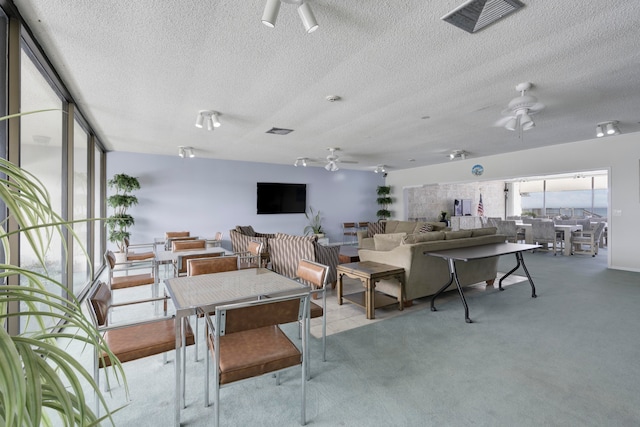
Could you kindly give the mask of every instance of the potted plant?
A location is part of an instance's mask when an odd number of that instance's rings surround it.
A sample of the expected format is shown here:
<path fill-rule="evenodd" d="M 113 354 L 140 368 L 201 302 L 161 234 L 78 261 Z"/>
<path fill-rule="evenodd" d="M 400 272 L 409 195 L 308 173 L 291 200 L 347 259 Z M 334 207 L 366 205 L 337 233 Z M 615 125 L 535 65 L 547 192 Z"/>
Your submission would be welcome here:
<path fill-rule="evenodd" d="M 386 220 L 391 217 L 391 213 L 388 209 L 388 205 L 392 204 L 392 198 L 389 196 L 391 191 L 391 186 L 377 186 L 377 196 L 378 194 L 377 202 L 380 207 L 376 214 L 379 220 Z"/>
<path fill-rule="evenodd" d="M 309 207 L 309 212 L 305 212 L 305 216 L 310 223 L 304 228 L 305 235 L 309 235 L 314 234 L 319 238 L 324 237 L 324 232 L 322 228 L 322 221 L 321 214 L 319 209 L 315 214 L 312 207 Z"/>
<path fill-rule="evenodd" d="M 11 236 L 24 235 L 21 244 L 28 245 L 36 255 L 37 263 L 31 269 L 14 265 L 5 258 L 0 266 L 0 276 L 3 282 L 0 294 L 0 419 L 5 426 L 28 426 L 51 425 L 55 414 L 66 426 L 85 425 L 98 425 L 101 420 L 108 419 L 114 424 L 109 411 L 100 420 L 91 409 L 92 399 L 86 400 L 82 385 L 87 382 L 96 394 L 101 405 L 106 408 L 106 403 L 92 376 L 59 341 L 78 340 L 100 352 L 105 351 L 109 358 L 114 357 L 94 325 L 83 315 L 79 301 L 70 293 L 67 298 L 68 287 L 48 276 L 46 262 L 49 246 L 53 236 L 68 234 L 76 239 L 71 222 L 65 220 L 52 209 L 48 192 L 44 186 L 36 177 L 5 159 L 0 159 L 0 196 L 16 226 L 8 229 L 0 227 L 0 244 L 5 255 L 11 254 Z M 21 324 L 28 324 L 29 328 L 17 334 L 8 334 L 8 322 L 17 320 Z M 116 357 L 114 361 L 118 376 L 125 375 Z M 52 328 L 49 324 L 65 323 L 65 329 Z M 20 305 L 20 311 L 10 310 L 13 305 Z"/>
<path fill-rule="evenodd" d="M 138 203 L 138 198 L 130 193 L 141 188 L 138 179 L 125 174 L 116 174 L 108 181 L 108 185 L 111 189 L 115 189 L 115 193 L 107 198 L 107 204 L 114 209 L 114 214 L 107 218 L 106 223 L 109 229 L 109 241 L 117 245 L 119 252 L 125 253 L 125 239 L 130 239 L 130 233 L 128 230 L 135 222 L 134 218 L 127 212 L 128 208 Z"/>

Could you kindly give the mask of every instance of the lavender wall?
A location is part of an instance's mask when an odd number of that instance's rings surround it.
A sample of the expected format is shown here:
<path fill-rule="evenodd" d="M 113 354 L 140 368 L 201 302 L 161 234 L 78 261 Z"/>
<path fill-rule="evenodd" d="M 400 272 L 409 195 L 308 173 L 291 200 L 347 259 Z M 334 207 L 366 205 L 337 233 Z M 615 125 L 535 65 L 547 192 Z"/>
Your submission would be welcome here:
<path fill-rule="evenodd" d="M 256 215 L 256 182 L 283 182 L 307 184 L 307 205 L 322 212 L 324 230 L 331 242 L 342 241 L 342 223 L 350 221 L 375 221 L 377 208 L 376 199 L 376 186 L 384 184 L 384 178 L 371 172 L 341 170 L 331 173 L 320 167 L 302 167 L 198 158 L 189 158 L 121 152 L 108 152 L 107 157 L 107 180 L 118 172 L 138 177 L 142 188 L 135 193 L 140 203 L 129 210 L 136 222 L 132 230 L 132 243 L 150 242 L 155 237 L 162 237 L 165 231 L 190 230 L 194 236 L 213 237 L 217 231 L 223 231 L 225 241 L 223 246 L 230 249 L 229 230 L 237 225 L 252 225 L 258 232 L 280 232 L 301 235 L 308 222 L 303 214 Z M 108 208 L 107 215 L 113 211 Z"/>

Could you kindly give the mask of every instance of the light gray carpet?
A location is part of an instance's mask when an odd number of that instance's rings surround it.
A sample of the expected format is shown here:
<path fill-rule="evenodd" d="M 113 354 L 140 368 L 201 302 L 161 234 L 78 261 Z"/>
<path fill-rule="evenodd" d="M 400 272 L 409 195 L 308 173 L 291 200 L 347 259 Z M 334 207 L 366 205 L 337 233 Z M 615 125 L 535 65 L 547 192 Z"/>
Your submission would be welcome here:
<path fill-rule="evenodd" d="M 332 335 L 328 338 L 327 363 L 320 362 L 320 340 L 312 339 L 312 380 L 308 382 L 307 423 L 312 426 L 640 426 L 640 375 L 638 322 L 640 318 L 640 274 L 606 269 L 606 249 L 597 256 L 555 256 L 545 253 L 525 254 L 525 260 L 537 287 L 538 298 L 531 299 L 529 283 L 521 282 L 510 286 L 502 293 L 496 289 L 467 295 L 473 324 L 465 324 L 462 306 L 456 297 L 437 304 L 439 311 L 421 310 Z M 267 377 L 226 387 L 221 392 L 221 426 L 296 426 L 299 420 L 299 374 L 285 374 L 280 387 Z M 173 363 L 161 365 L 162 356 L 124 364 L 133 400 L 114 416 L 117 426 L 171 426 L 173 418 L 174 380 Z M 204 361 L 194 362 L 190 349 L 188 355 L 187 408 L 182 411 L 182 425 L 196 426 L 212 425 L 212 407 L 203 408 Z M 124 398 L 122 387 L 113 390 L 112 407 L 122 404 Z M 500 259 L 500 271 L 507 271 L 515 264 L 512 256 Z"/>

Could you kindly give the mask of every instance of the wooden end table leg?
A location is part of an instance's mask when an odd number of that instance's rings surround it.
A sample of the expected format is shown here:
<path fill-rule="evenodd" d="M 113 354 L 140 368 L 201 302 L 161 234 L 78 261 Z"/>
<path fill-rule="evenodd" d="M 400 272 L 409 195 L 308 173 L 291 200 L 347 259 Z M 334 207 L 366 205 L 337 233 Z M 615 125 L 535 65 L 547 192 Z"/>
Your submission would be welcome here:
<path fill-rule="evenodd" d="M 337 285 L 337 295 L 338 305 L 342 305 L 343 301 L 343 274 L 339 274 L 338 276 Z"/>
<path fill-rule="evenodd" d="M 375 319 L 375 284 L 370 278 L 365 281 L 365 288 L 366 310 L 366 315 L 367 319 Z"/>

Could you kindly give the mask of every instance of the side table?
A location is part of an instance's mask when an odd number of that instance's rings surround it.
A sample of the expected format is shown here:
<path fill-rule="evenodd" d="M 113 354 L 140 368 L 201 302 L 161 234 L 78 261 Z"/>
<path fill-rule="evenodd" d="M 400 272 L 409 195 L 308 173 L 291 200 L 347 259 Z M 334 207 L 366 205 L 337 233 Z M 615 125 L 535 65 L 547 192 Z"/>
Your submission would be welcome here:
<path fill-rule="evenodd" d="M 355 304 L 365 307 L 367 319 L 375 319 L 375 309 L 378 308 L 398 303 L 400 311 L 404 309 L 403 303 L 405 294 L 404 285 L 404 270 L 403 268 L 370 261 L 356 262 L 337 265 L 337 271 L 338 279 L 337 292 L 338 304 L 342 306 L 343 298 Z M 399 281 L 400 291 L 400 296 L 399 301 L 396 299 L 375 290 L 375 283 L 383 279 L 388 279 L 393 278 Z M 343 276 L 359 279 L 362 283 L 365 289 L 364 291 L 343 296 Z"/>

